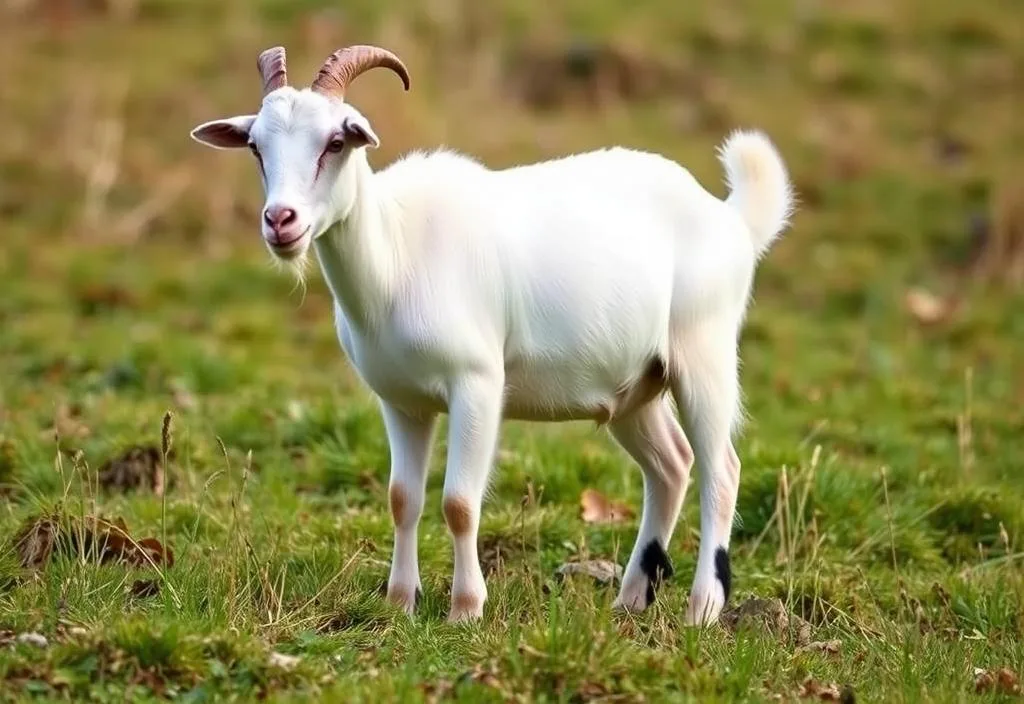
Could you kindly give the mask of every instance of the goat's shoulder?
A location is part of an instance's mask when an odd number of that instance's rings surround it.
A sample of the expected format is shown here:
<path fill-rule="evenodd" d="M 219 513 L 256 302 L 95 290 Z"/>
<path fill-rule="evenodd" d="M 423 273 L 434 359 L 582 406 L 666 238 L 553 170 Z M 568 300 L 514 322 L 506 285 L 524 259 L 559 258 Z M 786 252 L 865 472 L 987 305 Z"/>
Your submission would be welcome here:
<path fill-rule="evenodd" d="M 487 169 L 478 161 L 466 155 L 449 149 L 440 148 L 433 150 L 415 150 L 404 155 L 377 174 L 378 179 L 392 188 L 399 188 L 417 186 L 421 184 L 442 182 L 450 178 L 477 177 Z"/>

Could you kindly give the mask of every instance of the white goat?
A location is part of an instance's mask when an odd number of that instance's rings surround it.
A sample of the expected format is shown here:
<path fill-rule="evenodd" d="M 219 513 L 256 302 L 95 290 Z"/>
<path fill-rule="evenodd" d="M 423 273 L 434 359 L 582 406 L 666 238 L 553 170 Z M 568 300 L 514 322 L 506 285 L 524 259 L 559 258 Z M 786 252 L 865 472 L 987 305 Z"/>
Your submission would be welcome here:
<path fill-rule="evenodd" d="M 374 174 L 364 148 L 380 146 L 368 119 L 343 100 L 346 86 L 365 70 L 387 66 L 409 87 L 409 73 L 396 55 L 377 47 L 355 46 L 329 56 L 309 90 L 287 86 L 284 48 L 267 49 L 257 60 L 265 90 L 259 113 L 203 123 L 190 133 L 195 140 L 216 148 L 250 148 L 258 159 L 266 194 L 261 232 L 271 252 L 281 260 L 299 262 L 312 244 L 335 302 L 336 329 L 343 350 L 378 399 L 391 451 L 389 498 L 396 531 L 387 598 L 412 614 L 420 588 L 416 530 L 422 513 L 428 460 L 438 414 L 448 412 L 450 424 L 442 509 L 455 547 L 449 620 L 479 619 L 488 594 L 476 551 L 481 508 L 503 418 L 543 421 L 593 420 L 605 426 L 644 471 L 645 494 L 640 529 L 614 605 L 639 612 L 652 603 L 659 581 L 673 573 L 667 554 L 695 455 L 700 468 L 701 541 L 686 619 L 691 625 L 716 620 L 730 593 L 728 546 L 741 470 L 731 439 L 741 413 L 737 345 L 757 262 L 788 223 L 793 201 L 785 166 L 770 141 L 758 132 L 735 132 L 719 151 L 731 193 L 724 202 L 705 190 L 685 169 L 658 155 L 616 148 L 497 171 L 454 153 L 413 154 Z M 679 426 L 666 389 L 679 407 L 687 432 Z"/>

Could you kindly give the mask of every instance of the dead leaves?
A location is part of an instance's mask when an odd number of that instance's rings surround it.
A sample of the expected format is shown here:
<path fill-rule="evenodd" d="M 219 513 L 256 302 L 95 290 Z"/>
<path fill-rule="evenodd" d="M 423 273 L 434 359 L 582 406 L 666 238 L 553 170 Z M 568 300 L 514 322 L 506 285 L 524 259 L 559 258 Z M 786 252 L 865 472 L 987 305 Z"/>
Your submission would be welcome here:
<path fill-rule="evenodd" d="M 14 547 L 23 568 L 41 569 L 56 552 L 95 559 L 102 564 L 119 563 L 135 567 L 162 565 L 174 566 L 174 552 L 152 537 L 136 540 L 131 536 L 123 519 L 118 518 L 113 521 L 93 516 L 73 517 L 50 514 L 27 519 L 13 539 Z"/>
<path fill-rule="evenodd" d="M 1004 667 L 994 671 L 981 668 L 974 668 L 974 674 L 975 678 L 974 687 L 976 693 L 994 692 L 1009 695 L 1020 695 L 1022 690 L 1020 684 L 1018 675 L 1012 670 Z"/>
<path fill-rule="evenodd" d="M 623 503 L 611 501 L 599 492 L 592 489 L 585 489 L 581 495 L 580 502 L 582 513 L 582 521 L 590 523 L 616 523 L 632 519 L 635 514 L 632 508 Z"/>
<path fill-rule="evenodd" d="M 104 490 L 121 492 L 134 491 L 145 486 L 157 496 L 162 496 L 165 486 L 165 475 L 160 448 L 153 446 L 134 445 L 128 448 L 120 455 L 105 462 L 98 471 L 100 485 Z"/>

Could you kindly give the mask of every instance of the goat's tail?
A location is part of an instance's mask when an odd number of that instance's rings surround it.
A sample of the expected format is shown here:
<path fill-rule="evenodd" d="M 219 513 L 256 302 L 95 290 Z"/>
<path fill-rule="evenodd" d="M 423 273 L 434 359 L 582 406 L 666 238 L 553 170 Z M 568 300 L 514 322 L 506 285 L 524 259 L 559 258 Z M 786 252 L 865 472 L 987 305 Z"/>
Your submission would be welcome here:
<path fill-rule="evenodd" d="M 718 155 L 725 171 L 726 183 L 730 192 L 725 202 L 738 210 L 750 231 L 757 257 L 763 255 L 788 224 L 794 208 L 795 198 L 785 165 L 780 155 L 768 137 L 759 131 L 734 131 L 718 149 Z"/>

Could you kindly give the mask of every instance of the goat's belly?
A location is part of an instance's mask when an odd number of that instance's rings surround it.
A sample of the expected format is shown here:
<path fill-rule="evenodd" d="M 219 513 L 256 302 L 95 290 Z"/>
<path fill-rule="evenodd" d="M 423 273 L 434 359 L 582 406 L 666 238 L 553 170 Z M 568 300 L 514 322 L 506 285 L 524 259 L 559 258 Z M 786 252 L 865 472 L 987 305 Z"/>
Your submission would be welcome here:
<path fill-rule="evenodd" d="M 631 413 L 654 399 L 667 388 L 668 382 L 665 361 L 658 357 L 654 357 L 632 373 L 620 375 L 603 383 L 595 383 L 593 375 L 563 370 L 507 369 L 506 376 L 504 416 L 509 419 L 550 422 L 589 420 L 602 424 Z"/>

